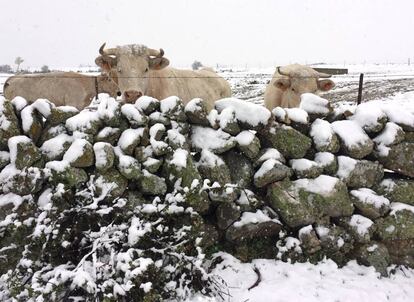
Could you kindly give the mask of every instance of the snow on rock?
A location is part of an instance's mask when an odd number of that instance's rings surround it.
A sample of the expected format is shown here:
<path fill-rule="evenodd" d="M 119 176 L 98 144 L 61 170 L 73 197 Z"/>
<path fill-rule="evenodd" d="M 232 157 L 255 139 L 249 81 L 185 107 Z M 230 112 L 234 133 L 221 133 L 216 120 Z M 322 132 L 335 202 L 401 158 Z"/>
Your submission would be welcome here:
<path fill-rule="evenodd" d="M 342 179 L 346 179 L 355 168 L 356 165 L 358 161 L 350 157 L 344 156 L 338 156 L 337 159 L 338 161 L 338 165 L 337 176 Z"/>
<path fill-rule="evenodd" d="M 40 148 L 40 149 L 45 156 L 49 159 L 54 159 L 58 157 L 62 154 L 63 154 L 67 147 L 65 145 L 71 144 L 73 140 L 73 137 L 63 133 L 60 134 L 44 142 Z"/>
<path fill-rule="evenodd" d="M 389 206 L 390 205 L 390 201 L 386 198 L 382 196 L 375 194 L 377 193 L 372 190 L 367 188 L 359 188 L 358 190 L 354 190 L 350 191 L 350 194 L 355 197 L 360 201 L 364 203 L 372 205 L 376 208 L 379 209 L 385 206 Z"/>
<path fill-rule="evenodd" d="M 235 138 L 239 145 L 244 146 L 250 145 L 253 141 L 255 137 L 254 133 L 250 132 L 252 131 L 245 130 L 238 134 Z"/>
<path fill-rule="evenodd" d="M 330 123 L 324 120 L 320 119 L 316 119 L 312 124 L 311 126 L 310 133 L 309 133 L 313 140 L 316 146 L 325 146 L 330 144 L 333 138 L 334 134 L 334 132 L 332 128 Z"/>
<path fill-rule="evenodd" d="M 92 130 L 93 131 L 94 126 L 98 123 L 100 122 L 100 117 L 98 112 L 94 111 L 82 110 L 81 112 L 74 116 L 66 120 L 66 128 L 72 132 L 76 131 L 80 131 L 87 132 Z"/>
<path fill-rule="evenodd" d="M 74 162 L 84 155 L 85 151 L 85 150 L 90 143 L 87 140 L 83 139 L 75 139 L 72 143 L 68 150 L 65 153 L 62 160 L 72 163 Z"/>
<path fill-rule="evenodd" d="M 354 121 L 361 127 L 366 131 L 377 132 L 383 128 L 383 123 L 387 120 L 387 116 L 380 107 L 374 102 L 367 102 L 361 104 L 357 106 L 355 111 L 353 115 L 348 118 Z"/>
<path fill-rule="evenodd" d="M 137 107 L 137 106 L 130 104 L 126 104 L 122 105 L 121 110 L 122 114 L 126 117 L 131 124 L 131 125 L 138 126 L 144 125 L 147 119 L 140 111 Z"/>
<path fill-rule="evenodd" d="M 309 122 L 309 118 L 308 114 L 304 109 L 298 108 L 286 108 L 284 109 L 286 112 L 288 117 L 291 121 L 303 124 L 307 124 Z"/>
<path fill-rule="evenodd" d="M 145 112 L 147 109 L 155 103 L 159 104 L 159 100 L 149 96 L 140 96 L 142 97 L 138 98 L 135 104 L 135 106 Z"/>
<path fill-rule="evenodd" d="M 313 161 L 306 159 L 293 159 L 289 161 L 290 166 L 296 171 L 303 171 L 311 169 L 320 165 L 314 161 Z"/>
<path fill-rule="evenodd" d="M 342 120 L 340 121 L 336 121 L 331 124 L 333 131 L 339 136 L 346 146 L 351 148 L 355 146 L 364 145 L 368 143 L 370 139 L 357 122 L 349 120 Z"/>
<path fill-rule="evenodd" d="M 13 210 L 17 210 L 18 208 L 23 202 L 25 198 L 19 195 L 12 193 L 6 193 L 8 194 L 4 194 L 0 195 L 0 209 L 8 204 L 13 204 Z"/>
<path fill-rule="evenodd" d="M 305 93 L 301 95 L 301 100 L 299 108 L 303 109 L 305 111 L 310 114 L 318 114 L 325 115 L 329 114 L 332 110 L 331 106 L 329 101 L 321 97 L 311 93 Z"/>
<path fill-rule="evenodd" d="M 220 129 L 216 130 L 199 126 L 193 126 L 192 129 L 191 142 L 194 147 L 201 150 L 206 149 L 211 151 L 215 153 L 222 153 L 234 147 L 236 143 L 236 141 L 234 137 Z"/>
<path fill-rule="evenodd" d="M 239 122 L 245 123 L 254 127 L 259 126 L 263 126 L 267 125 L 271 116 L 270 111 L 262 106 L 251 103 L 241 100 L 234 98 L 225 98 L 215 102 L 216 109 L 220 112 L 229 107 L 233 107 L 236 117 Z"/>
<path fill-rule="evenodd" d="M 20 111 L 29 104 L 27 100 L 22 97 L 18 96 L 17 96 L 11 100 L 11 101 L 13 105 L 17 111 Z"/>
<path fill-rule="evenodd" d="M 373 139 L 374 142 L 379 145 L 381 144 L 387 146 L 401 142 L 397 140 L 397 136 L 401 135 L 403 140 L 404 133 L 402 128 L 396 124 L 392 122 L 388 122 L 385 126 L 385 129 L 377 136 Z"/>
<path fill-rule="evenodd" d="M 13 165 L 16 162 L 18 149 L 18 145 L 21 144 L 32 144 L 32 140 L 28 137 L 23 135 L 19 136 L 17 136 L 11 137 L 8 141 L 8 145 L 10 153 L 9 155 L 10 157 L 10 161 Z"/>
<path fill-rule="evenodd" d="M 264 151 L 262 155 L 256 160 L 256 165 L 258 165 L 269 159 L 274 159 L 282 163 L 284 163 L 286 162 L 283 156 L 277 149 L 273 148 L 266 148 L 268 149 L 263 149 Z"/>
<path fill-rule="evenodd" d="M 394 202 L 389 206 L 391 206 L 391 210 L 390 215 L 396 215 L 397 213 L 397 212 L 406 210 L 412 212 L 414 215 L 414 206 L 403 203 L 398 202 Z"/>
<path fill-rule="evenodd" d="M 141 128 L 137 129 L 127 129 L 123 131 L 118 141 L 118 145 L 122 150 L 126 150 L 127 149 L 132 145 L 137 144 L 144 133 L 145 128 Z"/>
<path fill-rule="evenodd" d="M 51 113 L 52 108 L 56 107 L 55 106 L 54 104 L 49 101 L 45 99 L 38 99 L 30 106 L 33 106 L 43 117 L 48 118 Z"/>
<path fill-rule="evenodd" d="M 382 104 L 381 108 L 385 113 L 388 117 L 390 121 L 395 123 L 399 125 L 407 130 L 412 131 L 414 130 L 414 114 L 406 110 L 402 107 L 400 106 L 396 106 L 392 104 Z"/>
<path fill-rule="evenodd" d="M 212 168 L 219 166 L 225 165 L 224 161 L 218 156 L 206 149 L 203 149 L 201 152 L 199 163 L 199 165 L 206 166 Z"/>
<path fill-rule="evenodd" d="M 335 155 L 329 152 L 319 152 L 315 154 L 315 156 L 314 161 L 318 163 L 320 166 L 324 167 L 332 163 L 335 159 Z"/>
<path fill-rule="evenodd" d="M 188 151 L 183 149 L 180 149 L 180 148 L 176 150 L 175 151 L 171 160 L 170 163 L 171 164 L 175 166 L 179 169 L 181 169 L 186 168 L 187 164 Z"/>
<path fill-rule="evenodd" d="M 255 224 L 264 222 L 271 221 L 278 223 L 280 223 L 280 221 L 279 220 L 270 218 L 269 216 L 262 211 L 258 209 L 255 213 L 251 212 L 244 212 L 241 217 L 240 220 L 236 221 L 233 225 L 238 228 L 248 224 Z"/>
<path fill-rule="evenodd" d="M 254 179 L 256 179 L 260 178 L 264 176 L 277 165 L 282 165 L 282 163 L 275 159 L 271 158 L 267 160 L 263 162 L 263 163 L 259 169 L 254 175 Z"/>
<path fill-rule="evenodd" d="M 304 189 L 305 191 L 326 196 L 327 196 L 333 192 L 335 187 L 339 180 L 338 178 L 333 177 L 325 175 L 321 175 L 314 179 L 299 179 L 293 182 L 296 189 Z"/>
<path fill-rule="evenodd" d="M 351 227 L 355 228 L 355 229 L 360 236 L 363 236 L 369 233 L 369 230 L 373 224 L 373 221 L 361 215 L 355 214 L 356 215 L 352 215 L 350 220 L 348 223 Z"/>

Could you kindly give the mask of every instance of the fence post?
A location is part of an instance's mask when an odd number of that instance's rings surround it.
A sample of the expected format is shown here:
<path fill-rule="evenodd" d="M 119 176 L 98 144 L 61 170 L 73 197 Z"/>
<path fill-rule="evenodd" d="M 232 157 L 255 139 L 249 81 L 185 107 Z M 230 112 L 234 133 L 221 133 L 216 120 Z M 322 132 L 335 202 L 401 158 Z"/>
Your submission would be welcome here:
<path fill-rule="evenodd" d="M 359 83 L 358 96 L 357 103 L 358 105 L 361 104 L 362 99 L 362 95 L 363 81 L 364 74 L 362 73 L 360 74 Z"/>

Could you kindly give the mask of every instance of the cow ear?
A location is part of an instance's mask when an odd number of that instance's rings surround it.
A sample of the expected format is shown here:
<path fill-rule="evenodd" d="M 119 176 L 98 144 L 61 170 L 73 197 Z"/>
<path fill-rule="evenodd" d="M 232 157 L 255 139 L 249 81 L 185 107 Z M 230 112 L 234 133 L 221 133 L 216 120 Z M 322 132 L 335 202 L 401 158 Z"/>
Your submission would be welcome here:
<path fill-rule="evenodd" d="M 109 57 L 100 56 L 95 59 L 95 62 L 102 70 L 107 72 L 111 70 L 112 67 L 116 66 L 116 60 L 113 59 Z"/>
<path fill-rule="evenodd" d="M 332 80 L 326 79 L 322 80 L 319 80 L 318 83 L 318 89 L 322 91 L 328 91 L 332 89 L 335 85 L 335 84 Z"/>
<path fill-rule="evenodd" d="M 290 79 L 285 78 L 282 78 L 278 79 L 272 84 L 276 87 L 284 91 L 290 87 L 291 86 L 291 82 Z"/>
<path fill-rule="evenodd" d="M 161 58 L 154 58 L 149 61 L 149 68 L 153 70 L 160 70 L 168 66 L 169 64 L 169 60 L 163 57 Z"/>

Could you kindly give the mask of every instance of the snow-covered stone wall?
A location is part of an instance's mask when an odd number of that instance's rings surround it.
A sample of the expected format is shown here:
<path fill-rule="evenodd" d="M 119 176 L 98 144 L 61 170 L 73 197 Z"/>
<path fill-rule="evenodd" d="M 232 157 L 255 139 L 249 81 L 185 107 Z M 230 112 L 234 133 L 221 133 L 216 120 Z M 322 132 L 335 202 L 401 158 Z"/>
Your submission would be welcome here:
<path fill-rule="evenodd" d="M 41 296 L 47 300 L 70 295 L 101 297 L 111 301 L 135 295 L 153 302 L 160 298 L 184 297 L 191 291 L 216 292 L 217 286 L 206 269 L 204 260 L 217 251 L 224 250 L 243 260 L 264 257 L 316 262 L 327 256 L 342 265 L 351 259 L 373 266 L 384 276 L 390 263 L 414 267 L 414 114 L 390 105 L 362 104 L 353 112 L 334 111 L 326 100 L 311 94 L 302 95 L 301 108 L 275 108 L 272 113 L 261 106 L 234 99 L 217 100 L 214 110 L 209 111 L 201 99 L 194 99 L 185 106 L 175 96 L 161 101 L 143 96 L 134 104 L 122 104 L 102 93 L 94 105 L 79 112 L 73 107 L 57 107 L 43 99 L 29 105 L 20 97 L 10 102 L 0 98 L 0 297 L 16 297 L 16 291 L 25 298 Z"/>

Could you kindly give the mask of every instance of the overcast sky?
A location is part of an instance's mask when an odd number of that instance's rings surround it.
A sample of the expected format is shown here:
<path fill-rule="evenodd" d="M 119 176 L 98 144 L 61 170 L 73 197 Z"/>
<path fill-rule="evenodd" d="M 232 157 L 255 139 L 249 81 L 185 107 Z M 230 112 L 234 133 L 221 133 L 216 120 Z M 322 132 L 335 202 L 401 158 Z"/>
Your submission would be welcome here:
<path fill-rule="evenodd" d="M 406 62 L 409 57 L 414 61 L 414 0 L 346 0 L 342 1 L 312 0 L 297 1 L 293 0 L 165 0 L 111 0 L 0 0 L 0 64 L 13 64 L 16 56 L 24 57 L 23 67 L 37 67 L 45 64 L 52 68 L 93 64 L 100 45 L 104 42 L 111 46 L 135 43 L 144 44 L 152 48 L 163 48 L 172 66 L 189 66 L 196 59 L 207 65 L 223 64 L 245 66 L 269 67 L 278 64 L 324 62 L 336 63 L 367 62 Z"/>

